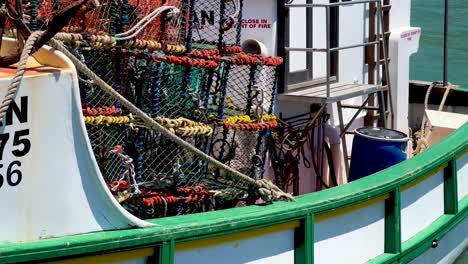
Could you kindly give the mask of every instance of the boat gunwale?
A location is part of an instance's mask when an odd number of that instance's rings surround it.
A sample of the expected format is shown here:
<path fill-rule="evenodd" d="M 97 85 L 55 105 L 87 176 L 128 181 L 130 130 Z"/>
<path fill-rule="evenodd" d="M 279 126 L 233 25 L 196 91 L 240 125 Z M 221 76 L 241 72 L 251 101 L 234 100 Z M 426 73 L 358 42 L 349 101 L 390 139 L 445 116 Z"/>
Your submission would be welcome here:
<path fill-rule="evenodd" d="M 419 155 L 387 169 L 354 182 L 327 190 L 296 197 L 296 202 L 276 202 L 270 205 L 264 206 L 259 211 L 259 206 L 250 206 L 205 213 L 148 220 L 157 225 L 153 227 L 134 229 L 106 231 L 61 237 L 29 242 L 5 244 L 0 244 L 0 262 L 21 262 L 56 259 L 124 251 L 153 246 L 171 247 L 170 251 L 174 253 L 174 244 L 178 243 L 231 234 L 298 220 L 304 220 L 312 215 L 333 211 L 368 201 L 392 192 L 425 176 L 445 164 L 467 153 L 468 145 L 468 123 L 446 138 Z M 426 250 L 430 246 L 426 239 L 435 235 L 443 236 L 461 221 L 468 216 L 468 196 L 458 201 L 459 207 L 458 213 L 453 215 L 444 215 L 411 239 L 401 244 L 402 248 L 401 253 L 391 254 L 386 253 L 377 257 L 376 262 L 392 262 L 405 256 L 408 260 L 416 257 L 415 253 L 410 254 L 409 249 L 420 248 Z"/>

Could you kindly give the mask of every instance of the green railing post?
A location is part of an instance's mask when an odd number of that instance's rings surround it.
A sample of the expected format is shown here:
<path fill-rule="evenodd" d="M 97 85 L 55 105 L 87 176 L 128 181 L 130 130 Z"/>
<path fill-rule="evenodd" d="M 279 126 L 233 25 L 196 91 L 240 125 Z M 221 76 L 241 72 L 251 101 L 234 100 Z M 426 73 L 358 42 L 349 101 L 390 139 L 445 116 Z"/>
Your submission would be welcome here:
<path fill-rule="evenodd" d="M 390 197 L 385 200 L 385 253 L 397 253 L 401 252 L 401 191 L 399 186 L 394 191 L 390 192 Z"/>
<path fill-rule="evenodd" d="M 314 260 L 314 215 L 309 213 L 301 222 L 301 226 L 295 230 L 295 264 L 313 264 Z"/>
<path fill-rule="evenodd" d="M 172 264 L 174 263 L 175 245 L 175 241 L 173 240 L 169 240 L 171 241 L 165 241 L 161 244 L 159 254 L 159 263 L 162 264 Z"/>
<path fill-rule="evenodd" d="M 457 171 L 457 161 L 456 157 L 453 157 L 444 170 L 444 214 L 450 214 L 454 215 L 458 213 L 458 194 Z"/>

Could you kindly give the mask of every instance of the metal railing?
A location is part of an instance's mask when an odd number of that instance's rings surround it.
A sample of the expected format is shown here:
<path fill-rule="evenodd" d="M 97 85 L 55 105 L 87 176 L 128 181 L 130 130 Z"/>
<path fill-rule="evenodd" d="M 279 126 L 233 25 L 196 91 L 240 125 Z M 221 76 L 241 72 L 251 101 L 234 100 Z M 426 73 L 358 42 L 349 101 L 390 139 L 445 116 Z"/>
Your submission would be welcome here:
<path fill-rule="evenodd" d="M 358 1 L 338 2 L 326 4 L 290 4 L 292 3 L 285 4 L 285 8 L 313 8 L 317 7 L 321 8 L 325 8 L 326 44 L 326 48 L 299 48 L 285 47 L 286 52 L 294 51 L 313 52 L 326 52 L 326 93 L 327 97 L 330 97 L 330 81 L 331 75 L 330 71 L 331 57 L 331 53 L 341 50 L 377 45 L 376 60 L 379 67 L 376 67 L 376 73 L 377 85 L 382 85 L 382 82 L 380 68 L 380 52 L 382 44 L 381 45 L 380 39 L 382 39 L 384 48 L 383 50 L 384 62 L 386 70 L 386 79 L 389 80 L 388 72 L 387 57 L 385 38 L 381 33 L 381 28 L 383 30 L 382 4 L 380 0 L 362 0 Z M 372 3 L 377 3 L 377 30 L 376 34 L 377 36 L 376 41 L 368 41 L 363 43 L 338 47 L 331 47 L 330 32 L 330 10 L 332 7 L 347 6 L 359 4 L 369 4 Z M 389 86 L 387 90 L 391 90 Z"/>

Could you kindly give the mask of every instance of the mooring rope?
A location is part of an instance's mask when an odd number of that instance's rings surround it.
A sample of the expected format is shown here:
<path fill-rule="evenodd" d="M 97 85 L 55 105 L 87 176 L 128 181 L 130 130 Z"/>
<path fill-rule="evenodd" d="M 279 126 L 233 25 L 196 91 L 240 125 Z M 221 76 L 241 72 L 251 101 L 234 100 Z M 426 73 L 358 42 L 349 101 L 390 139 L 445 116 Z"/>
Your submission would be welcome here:
<path fill-rule="evenodd" d="M 420 132 L 420 136 L 416 143 L 416 147 L 412 154 L 416 155 L 422 152 L 429 147 L 429 138 L 431 133 L 430 129 L 426 132 L 427 119 L 425 113 L 424 115 L 421 124 Z M 426 93 L 424 101 L 424 109 L 427 110 L 429 109 L 429 97 L 434 87 L 440 85 L 444 86 L 442 82 L 434 82 L 429 85 Z M 455 86 L 449 82 L 444 88 L 446 89 L 440 104 L 437 111 L 442 111 L 445 105 L 446 100 L 450 92 Z"/>
<path fill-rule="evenodd" d="M 63 46 L 59 41 L 52 39 L 49 43 L 53 47 L 67 56 L 75 65 L 77 69 L 89 78 L 106 93 L 115 99 L 121 102 L 126 108 L 150 127 L 156 130 L 169 139 L 193 153 L 205 161 L 227 172 L 230 177 L 241 181 L 253 186 L 257 187 L 259 193 L 263 200 L 267 201 L 280 200 L 286 200 L 293 201 L 294 199 L 291 194 L 286 193 L 281 190 L 271 182 L 264 179 L 260 180 L 255 180 L 246 175 L 239 172 L 211 157 L 184 140 L 178 137 L 172 133 L 130 102 L 124 97 L 116 91 L 108 84 L 98 76 Z"/>
<path fill-rule="evenodd" d="M 164 12 L 168 12 L 167 11 L 171 12 L 173 17 L 179 16 L 180 12 L 181 11 L 177 8 L 172 6 L 163 6 L 156 9 L 152 12 L 140 20 L 137 24 L 127 31 L 122 33 L 116 34 L 115 37 L 116 40 L 126 40 L 134 38 L 136 36 L 148 25 L 158 16 Z"/>
<path fill-rule="evenodd" d="M 26 69 L 27 62 L 36 42 L 44 32 L 37 31 L 32 33 L 26 41 L 19 61 L 17 70 L 14 77 L 8 86 L 7 91 L 0 107 L 0 122 L 4 119 L 5 115 L 19 88 Z"/>

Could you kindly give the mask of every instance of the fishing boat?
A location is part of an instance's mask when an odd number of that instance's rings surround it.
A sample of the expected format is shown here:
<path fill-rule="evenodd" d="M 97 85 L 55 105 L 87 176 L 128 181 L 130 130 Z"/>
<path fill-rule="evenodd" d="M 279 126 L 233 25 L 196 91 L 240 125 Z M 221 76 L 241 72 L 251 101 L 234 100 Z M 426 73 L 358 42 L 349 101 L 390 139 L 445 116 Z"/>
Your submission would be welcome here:
<path fill-rule="evenodd" d="M 452 263 L 468 248 L 468 124 L 466 91 L 446 81 L 409 81 L 409 57 L 418 51 L 421 28 L 410 26 L 410 1 L 378 0 L 288 0 L 3 0 L 0 4 L 1 49 L 0 54 L 0 129 L 0 263 L 375 263 Z"/>

